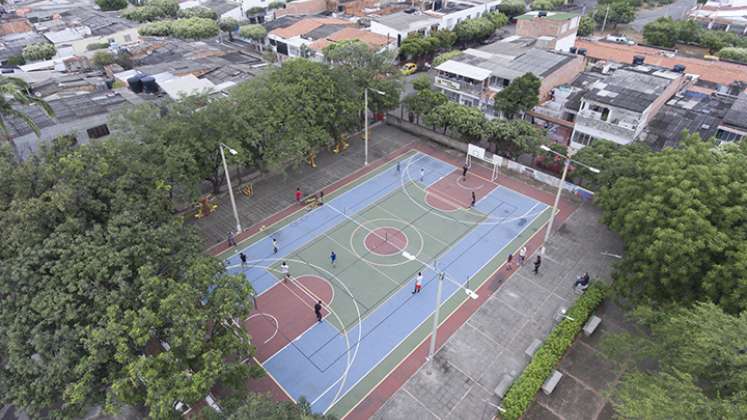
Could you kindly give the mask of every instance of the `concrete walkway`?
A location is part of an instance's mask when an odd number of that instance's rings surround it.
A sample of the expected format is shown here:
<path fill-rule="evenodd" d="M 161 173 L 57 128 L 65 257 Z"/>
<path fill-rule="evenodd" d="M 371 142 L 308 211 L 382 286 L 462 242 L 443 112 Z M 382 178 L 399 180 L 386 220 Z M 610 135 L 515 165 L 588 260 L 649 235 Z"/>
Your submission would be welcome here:
<path fill-rule="evenodd" d="M 587 270 L 594 279 L 609 279 L 614 258 L 602 255 L 602 251 L 617 254 L 622 253 L 622 241 L 599 222 L 600 211 L 589 204 L 583 204 L 551 238 L 539 275 L 533 274 L 530 263 L 514 272 L 481 307 L 445 344 L 436 354 L 434 366 L 424 365 L 383 405 L 374 418 L 379 419 L 492 419 L 497 413 L 500 402 L 493 392 L 504 373 L 519 374 L 530 360 L 523 353 L 534 339 L 543 340 L 555 324 L 554 315 L 560 307 L 568 308 L 577 297 L 571 289 L 576 276 Z M 584 412 L 584 405 L 577 401 L 557 403 L 569 407 L 559 418 L 590 418 L 586 415 L 576 417 L 574 413 Z M 553 394 L 563 394 L 570 385 L 563 379 Z M 593 399 L 593 413 L 599 414 L 605 404 Z M 536 407 L 532 413 L 542 412 L 543 407 Z M 545 418 L 541 415 L 531 418 Z M 583 348 L 578 354 L 584 355 Z"/>
<path fill-rule="evenodd" d="M 289 169 L 286 173 L 266 177 L 254 183 L 254 196 L 249 199 L 235 189 L 235 194 L 239 216 L 244 229 L 293 204 L 295 188 L 299 186 L 304 193 L 313 193 L 343 178 L 363 166 L 364 158 L 363 140 L 361 136 L 356 136 L 349 141 L 350 147 L 339 155 L 326 151 L 319 154 L 316 169 L 304 164 L 296 168 Z M 235 230 L 235 221 L 227 193 L 217 197 L 218 207 L 214 213 L 203 219 L 189 218 L 189 223 L 196 227 L 205 241 L 206 248 L 226 240 L 229 231 Z M 384 124 L 380 124 L 371 128 L 369 139 L 369 163 L 404 145 L 419 140 L 415 137 Z"/>

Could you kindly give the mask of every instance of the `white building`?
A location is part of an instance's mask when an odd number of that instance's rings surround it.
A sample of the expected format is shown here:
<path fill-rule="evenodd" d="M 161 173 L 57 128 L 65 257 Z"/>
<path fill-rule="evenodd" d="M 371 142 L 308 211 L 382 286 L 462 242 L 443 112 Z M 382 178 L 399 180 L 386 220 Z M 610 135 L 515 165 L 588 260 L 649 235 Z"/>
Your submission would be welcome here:
<path fill-rule="evenodd" d="M 699 22 L 708 29 L 715 30 L 721 30 L 747 36 L 747 0 L 713 0 L 701 5 L 697 5 L 688 14 L 689 18 Z"/>
<path fill-rule="evenodd" d="M 482 2 L 469 0 L 449 1 L 444 7 L 436 11 L 432 10 L 409 12 L 401 12 L 372 19 L 370 28 L 372 32 L 397 40 L 397 47 L 409 34 L 419 33 L 426 36 L 437 30 L 452 30 L 459 22 L 480 17 L 489 12 L 496 10 L 502 0 L 489 0 Z"/>

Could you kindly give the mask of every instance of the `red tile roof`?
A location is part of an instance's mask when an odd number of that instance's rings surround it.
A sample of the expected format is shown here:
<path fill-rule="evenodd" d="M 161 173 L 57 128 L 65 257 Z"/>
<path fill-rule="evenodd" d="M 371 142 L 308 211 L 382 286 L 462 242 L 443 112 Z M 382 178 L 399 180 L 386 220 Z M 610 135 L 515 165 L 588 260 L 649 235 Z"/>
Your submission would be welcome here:
<path fill-rule="evenodd" d="M 385 36 L 356 28 L 348 27 L 340 30 L 331 34 L 325 38 L 321 38 L 311 43 L 309 47 L 314 50 L 320 51 L 327 46 L 333 43 L 352 40 L 357 40 L 366 44 L 371 48 L 377 50 L 381 48 L 389 43 L 393 42 L 393 39 L 389 39 Z"/>
<path fill-rule="evenodd" d="M 677 64 L 683 64 L 686 68 L 685 73 L 700 75 L 700 79 L 724 85 L 728 85 L 737 80 L 747 82 L 747 65 L 741 65 L 733 63 L 706 60 L 681 56 L 669 57 L 662 55 L 662 50 L 635 45 L 631 46 L 611 43 L 577 39 L 575 47 L 587 49 L 587 56 L 592 58 L 631 64 L 635 55 L 645 56 L 645 63 L 670 68 Z"/>

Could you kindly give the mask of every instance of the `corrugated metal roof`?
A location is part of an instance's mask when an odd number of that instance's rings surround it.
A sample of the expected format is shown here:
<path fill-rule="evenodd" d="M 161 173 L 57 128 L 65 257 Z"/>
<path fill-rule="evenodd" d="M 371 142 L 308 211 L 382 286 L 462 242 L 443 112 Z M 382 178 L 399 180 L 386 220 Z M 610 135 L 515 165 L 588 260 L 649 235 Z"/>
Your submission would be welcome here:
<path fill-rule="evenodd" d="M 465 63 L 453 60 L 449 60 L 444 63 L 436 67 L 436 70 L 444 71 L 450 73 L 460 75 L 475 80 L 481 81 L 486 79 L 491 76 L 491 71 Z"/>

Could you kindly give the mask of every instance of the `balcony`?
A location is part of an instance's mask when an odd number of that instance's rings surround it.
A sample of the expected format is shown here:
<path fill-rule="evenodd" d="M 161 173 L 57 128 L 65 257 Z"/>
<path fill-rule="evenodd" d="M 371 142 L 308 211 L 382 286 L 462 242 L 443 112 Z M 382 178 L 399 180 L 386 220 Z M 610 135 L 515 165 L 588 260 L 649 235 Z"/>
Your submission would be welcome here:
<path fill-rule="evenodd" d="M 585 118 L 597 120 L 602 121 L 602 113 L 600 112 L 593 111 L 589 109 L 584 109 L 579 111 L 579 115 Z"/>
<path fill-rule="evenodd" d="M 463 79 L 461 80 L 454 78 L 444 77 L 443 75 L 435 76 L 434 84 L 438 87 L 466 93 L 478 97 L 480 97 L 483 91 L 483 87 L 481 83 L 471 83 L 467 82 Z"/>

